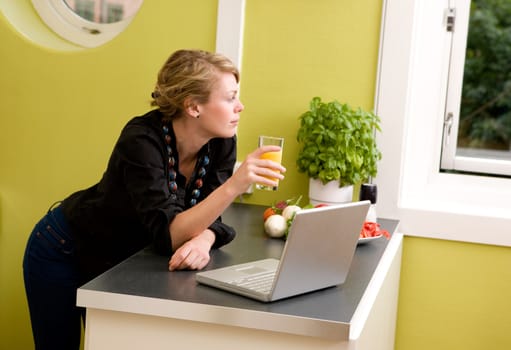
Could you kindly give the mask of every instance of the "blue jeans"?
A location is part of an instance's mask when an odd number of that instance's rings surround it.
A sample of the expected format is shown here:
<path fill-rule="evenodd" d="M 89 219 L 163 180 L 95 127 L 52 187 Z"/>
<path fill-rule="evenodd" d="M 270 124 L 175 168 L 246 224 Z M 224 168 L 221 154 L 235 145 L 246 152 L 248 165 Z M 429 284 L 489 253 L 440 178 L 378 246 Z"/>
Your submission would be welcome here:
<path fill-rule="evenodd" d="M 37 223 L 28 240 L 23 262 L 24 280 L 36 350 L 70 350 L 79 349 L 81 332 L 81 318 L 85 316 L 85 310 L 76 306 L 76 292 L 80 282 L 79 274 L 76 266 L 73 241 L 67 224 L 60 207 L 51 210 Z"/>

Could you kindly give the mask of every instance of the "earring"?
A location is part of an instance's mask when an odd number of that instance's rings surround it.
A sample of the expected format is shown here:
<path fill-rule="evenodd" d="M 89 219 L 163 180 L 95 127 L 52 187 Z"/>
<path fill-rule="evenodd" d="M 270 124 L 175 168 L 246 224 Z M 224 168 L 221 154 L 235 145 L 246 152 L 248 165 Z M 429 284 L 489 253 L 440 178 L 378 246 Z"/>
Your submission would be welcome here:
<path fill-rule="evenodd" d="M 198 120 L 200 118 L 200 114 L 199 113 L 196 117 Z"/>

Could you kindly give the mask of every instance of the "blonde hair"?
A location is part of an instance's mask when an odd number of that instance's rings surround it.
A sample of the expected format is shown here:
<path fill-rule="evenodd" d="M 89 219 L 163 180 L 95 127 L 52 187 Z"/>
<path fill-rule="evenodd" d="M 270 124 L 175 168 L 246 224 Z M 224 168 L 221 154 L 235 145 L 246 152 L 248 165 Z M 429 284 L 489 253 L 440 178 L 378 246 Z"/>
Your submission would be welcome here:
<path fill-rule="evenodd" d="M 239 82 L 239 72 L 235 65 L 226 56 L 216 53 L 212 53 L 201 50 L 178 50 L 171 55 L 159 71 L 157 81 L 152 97 L 151 106 L 158 106 L 165 119 L 169 120 L 180 115 L 185 107 L 185 101 L 189 99 L 197 103 L 206 103 L 209 99 L 210 94 L 219 78 L 219 73 L 232 73 L 235 77 L 237 82 Z"/>

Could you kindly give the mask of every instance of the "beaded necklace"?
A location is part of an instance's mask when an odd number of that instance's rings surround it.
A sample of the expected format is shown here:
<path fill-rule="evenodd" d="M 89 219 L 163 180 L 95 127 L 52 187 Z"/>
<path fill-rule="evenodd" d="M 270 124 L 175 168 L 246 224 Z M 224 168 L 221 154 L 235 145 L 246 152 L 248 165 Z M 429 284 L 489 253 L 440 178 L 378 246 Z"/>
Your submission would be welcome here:
<path fill-rule="evenodd" d="M 178 186 L 176 181 L 177 177 L 177 173 L 174 168 L 175 162 L 174 152 L 171 145 L 172 138 L 170 135 L 168 126 L 164 124 L 162 128 L 168 156 L 168 182 L 171 198 L 176 201 Z M 191 179 L 197 178 L 194 183 L 195 187 L 191 192 L 191 198 L 189 202 L 190 206 L 194 206 L 200 196 L 201 192 L 200 190 L 203 185 L 203 179 L 206 174 L 206 167 L 209 163 L 209 158 L 207 154 L 202 154 L 197 162 L 196 171 L 192 174 Z"/>

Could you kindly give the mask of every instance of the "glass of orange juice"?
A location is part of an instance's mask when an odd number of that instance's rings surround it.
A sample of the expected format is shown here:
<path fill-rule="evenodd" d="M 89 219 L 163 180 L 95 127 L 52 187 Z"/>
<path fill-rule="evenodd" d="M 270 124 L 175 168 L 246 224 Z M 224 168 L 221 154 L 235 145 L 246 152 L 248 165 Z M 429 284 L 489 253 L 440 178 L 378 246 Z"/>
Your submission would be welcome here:
<path fill-rule="evenodd" d="M 259 147 L 267 145 L 276 145 L 280 147 L 280 151 L 272 152 L 267 152 L 261 155 L 260 159 L 269 159 L 281 164 L 282 158 L 282 151 L 283 147 L 284 139 L 280 137 L 263 136 L 259 136 Z M 256 188 L 261 190 L 276 191 L 278 188 L 278 186 L 269 186 L 260 184 L 256 184 Z M 274 178 L 270 178 L 273 180 L 278 182 L 278 179 Z"/>

